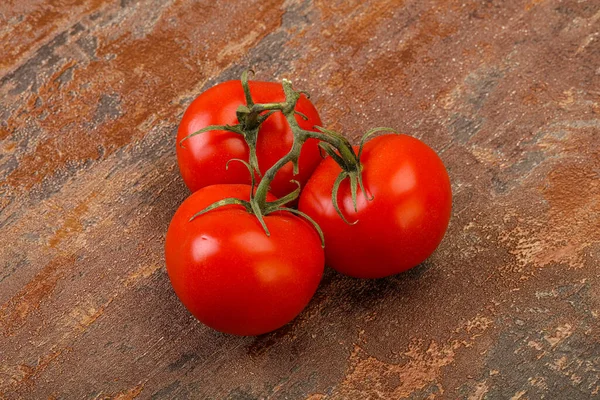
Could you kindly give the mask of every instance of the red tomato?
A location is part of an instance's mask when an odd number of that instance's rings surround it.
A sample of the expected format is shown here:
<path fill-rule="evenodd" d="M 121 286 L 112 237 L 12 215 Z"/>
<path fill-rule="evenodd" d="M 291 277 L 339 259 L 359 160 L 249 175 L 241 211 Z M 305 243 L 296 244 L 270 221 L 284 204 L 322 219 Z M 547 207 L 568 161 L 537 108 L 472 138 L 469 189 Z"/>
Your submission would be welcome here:
<path fill-rule="evenodd" d="M 367 201 L 359 188 L 357 199 L 357 212 L 354 211 L 348 179 L 343 180 L 338 193 L 338 205 L 348 222 L 359 221 L 353 225 L 346 224 L 335 211 L 332 201 L 332 185 L 342 169 L 329 157 L 317 168 L 301 194 L 299 209 L 310 216 L 320 225 L 325 237 L 326 264 L 347 275 L 363 278 L 379 278 L 402 272 L 416 266 L 430 256 L 442 240 L 449 222 L 451 210 L 451 189 L 448 174 L 441 160 L 434 151 L 418 139 L 405 135 L 390 134 L 376 137 L 365 144 L 361 159 L 365 189 L 374 200 Z"/>
<path fill-rule="evenodd" d="M 242 206 L 230 205 L 210 211 L 189 221 L 194 214 L 216 201 L 231 197 L 249 200 L 250 185 L 210 185 L 194 193 L 184 201 L 175 214 L 168 229 L 165 247 L 167 271 L 176 294 L 192 314 L 203 323 L 222 332 L 239 335 L 258 335 L 277 329 L 290 321 L 300 313 L 315 293 L 324 269 L 324 255 L 319 235 L 308 222 L 288 212 L 278 212 L 267 215 L 264 219 L 272 235 L 268 237 L 255 216 L 247 212 Z M 268 200 L 273 201 L 274 197 L 270 195 Z"/>
<path fill-rule="evenodd" d="M 192 192 L 209 185 L 228 183 L 250 183 L 249 171 L 240 163 L 231 163 L 226 170 L 226 162 L 235 158 L 249 161 L 249 151 L 243 137 L 239 134 L 225 131 L 210 131 L 195 136 L 185 141 L 182 148 L 178 143 L 186 136 L 210 125 L 234 125 L 238 123 L 236 112 L 238 106 L 246 103 L 241 81 L 237 80 L 221 83 L 205 91 L 189 105 L 179 126 L 177 137 L 177 158 L 181 174 L 185 183 Z M 263 173 L 291 150 L 293 134 L 283 114 L 277 111 L 267 119 L 260 128 L 257 140 L 257 157 L 260 170 Z M 299 174 L 294 177 L 291 163 L 280 170 L 271 185 L 271 192 L 281 198 L 296 189 L 297 185 L 289 181 L 295 178 L 302 186 L 308 179 L 321 160 L 317 141 L 310 138 L 303 147 L 299 160 Z M 255 103 L 284 102 L 285 96 L 281 84 L 272 82 L 250 81 L 249 85 L 252 96 Z M 296 116 L 299 126 L 306 130 L 313 130 L 315 125 L 322 125 L 317 110 L 303 94 L 296 106 L 296 110 L 307 116 L 308 121 Z"/>

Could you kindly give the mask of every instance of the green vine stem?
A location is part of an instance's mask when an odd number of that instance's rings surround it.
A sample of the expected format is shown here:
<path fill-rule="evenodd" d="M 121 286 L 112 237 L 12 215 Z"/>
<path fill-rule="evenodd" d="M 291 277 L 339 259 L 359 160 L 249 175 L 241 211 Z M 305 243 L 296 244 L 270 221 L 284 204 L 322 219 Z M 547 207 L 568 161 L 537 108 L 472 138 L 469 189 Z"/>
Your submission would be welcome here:
<path fill-rule="evenodd" d="M 249 158 L 248 163 L 240 159 L 248 168 L 252 178 L 252 190 L 249 202 L 233 198 L 220 200 L 194 215 L 192 219 L 218 207 L 233 204 L 241 205 L 256 216 L 268 237 L 270 233 L 263 217 L 276 211 L 285 211 L 294 213 L 307 219 L 317 230 L 324 245 L 323 233 L 316 222 L 302 212 L 286 207 L 286 204 L 296 199 L 300 193 L 300 184 L 294 181 L 298 186 L 296 190 L 277 200 L 268 203 L 267 196 L 270 186 L 278 171 L 291 161 L 294 175 L 298 174 L 298 163 L 302 147 L 308 139 L 317 139 L 321 148 L 339 164 L 342 170 L 334 184 L 332 192 L 332 199 L 335 210 L 345 222 L 349 223 L 339 208 L 337 198 L 337 194 L 340 184 L 345 178 L 349 178 L 354 209 L 357 209 L 357 190 L 359 186 L 368 202 L 374 198 L 367 195 L 362 178 L 362 168 L 360 161 L 363 146 L 367 138 L 379 131 L 395 131 L 389 128 L 373 128 L 363 136 L 357 155 L 348 139 L 338 133 L 315 125 L 315 131 L 303 130 L 296 121 L 296 115 L 306 120 L 307 116 L 295 110 L 296 104 L 304 93 L 308 98 L 307 92 L 295 90 L 291 82 L 285 78 L 282 83 L 286 101 L 279 103 L 254 103 L 249 89 L 248 72 L 243 72 L 241 79 L 246 101 L 246 105 L 240 105 L 236 112 L 239 125 L 210 126 L 189 135 L 180 141 L 180 145 L 191 137 L 212 130 L 226 130 L 243 136 L 249 148 Z M 279 160 L 261 176 L 256 155 L 256 145 L 258 132 L 262 123 L 274 112 L 281 112 L 287 120 L 294 137 L 292 146 L 289 152 Z M 254 178 L 255 173 L 262 177 L 256 187 Z"/>
<path fill-rule="evenodd" d="M 274 211 L 270 204 L 265 200 L 271 183 L 278 171 L 287 164 L 292 162 L 294 170 L 294 174 L 298 174 L 298 161 L 302 147 L 309 138 L 320 140 L 323 148 L 339 163 L 345 173 L 357 177 L 360 181 L 362 187 L 361 168 L 358 157 L 349 141 L 341 134 L 319 127 L 314 127 L 319 131 L 310 131 L 301 129 L 296 119 L 295 107 L 303 92 L 293 90 L 292 83 L 285 78 L 282 83 L 286 99 L 279 110 L 285 117 L 293 133 L 294 138 L 292 146 L 288 153 L 265 172 L 256 190 L 255 199 L 260 209 L 269 212 Z M 345 219 L 338 206 L 336 199 L 334 199 L 334 205 L 339 215 Z M 354 204 L 356 204 L 356 189 L 353 193 Z M 257 214 L 258 219 L 262 217 Z"/>

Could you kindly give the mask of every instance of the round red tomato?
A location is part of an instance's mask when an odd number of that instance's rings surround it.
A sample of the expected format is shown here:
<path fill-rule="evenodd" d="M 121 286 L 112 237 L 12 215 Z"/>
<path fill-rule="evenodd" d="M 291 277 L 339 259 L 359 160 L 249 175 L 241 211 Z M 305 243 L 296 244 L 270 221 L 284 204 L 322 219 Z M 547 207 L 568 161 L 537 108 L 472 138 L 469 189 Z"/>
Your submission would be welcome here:
<path fill-rule="evenodd" d="M 177 158 L 180 171 L 184 181 L 192 192 L 208 185 L 230 183 L 250 183 L 249 171 L 240 163 L 231 163 L 227 170 L 226 165 L 228 161 L 235 158 L 249 161 L 249 149 L 241 134 L 225 131 L 209 131 L 192 137 L 184 142 L 183 147 L 178 144 L 186 136 L 210 125 L 234 125 L 238 123 L 236 112 L 238 106 L 246 103 L 241 81 L 237 80 L 221 83 L 205 91 L 190 104 L 185 113 L 179 126 L 177 137 Z M 291 150 L 294 137 L 283 113 L 276 112 L 262 124 L 257 137 L 257 157 L 260 171 L 263 173 Z M 299 174 L 294 176 L 291 162 L 279 171 L 271 185 L 271 192 L 280 198 L 296 189 L 296 184 L 289 181 L 293 179 L 303 185 L 321 160 L 317 141 L 309 139 L 303 147 L 299 159 Z M 265 103 L 284 102 L 285 96 L 281 84 L 272 82 L 250 81 L 249 85 L 254 103 Z M 296 106 L 296 110 L 309 118 L 305 120 L 296 114 L 299 126 L 306 130 L 313 130 L 315 125 L 322 125 L 317 111 L 310 101 L 303 94 Z"/>
<path fill-rule="evenodd" d="M 357 199 L 357 212 L 354 211 L 348 179 L 343 180 L 338 193 L 338 205 L 348 222 L 359 221 L 352 225 L 346 224 L 335 211 L 332 201 L 332 186 L 341 169 L 331 158 L 327 158 L 315 171 L 302 192 L 299 203 L 299 210 L 309 215 L 320 225 L 325 237 L 326 264 L 347 275 L 364 278 L 379 278 L 402 272 L 419 264 L 432 254 L 443 238 L 449 222 L 451 211 L 451 187 L 447 172 L 441 160 L 434 151 L 418 139 L 405 135 L 388 134 L 377 137 L 366 143 L 360 160 L 363 167 L 363 180 L 366 192 L 374 198 L 368 202 L 359 188 Z"/>
<path fill-rule="evenodd" d="M 290 321 L 300 313 L 315 293 L 324 269 L 324 255 L 319 235 L 310 223 L 288 212 L 276 212 L 263 217 L 270 231 L 270 237 L 266 235 L 257 218 L 238 205 L 228 205 L 208 212 L 189 221 L 193 215 L 216 201 L 231 197 L 248 200 L 250 191 L 250 185 L 210 185 L 194 193 L 184 201 L 175 214 L 168 229 L 165 247 L 167 271 L 176 294 L 189 311 L 204 324 L 222 332 L 239 335 L 258 335 L 277 329 Z M 270 195 L 267 200 L 271 201 L 275 198 Z"/>

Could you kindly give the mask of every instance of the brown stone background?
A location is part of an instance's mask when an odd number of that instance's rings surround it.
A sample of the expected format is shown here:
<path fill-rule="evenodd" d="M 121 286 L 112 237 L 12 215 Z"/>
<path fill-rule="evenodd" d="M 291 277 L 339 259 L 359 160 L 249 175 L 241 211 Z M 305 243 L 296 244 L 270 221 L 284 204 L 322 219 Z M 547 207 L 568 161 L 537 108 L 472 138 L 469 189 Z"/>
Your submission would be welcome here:
<path fill-rule="evenodd" d="M 579 399 L 600 398 L 600 1 L 595 0 L 281 1 L 103 0 L 2 0 L 0 12 L 0 399 L 47 399 L 171 399 Z M 328 270 L 313 301 L 295 321 L 277 332 L 259 337 L 232 337 L 215 332 L 194 321 L 173 294 L 164 268 L 163 241 L 171 215 L 188 193 L 177 172 L 174 147 L 175 130 L 186 105 L 206 87 L 237 76 L 250 65 L 262 80 L 292 79 L 298 87 L 311 92 L 327 126 L 341 130 L 354 140 L 370 126 L 391 126 L 420 138 L 438 151 L 449 169 L 455 195 L 451 225 L 443 243 L 426 263 L 406 274 L 376 281 L 353 280 Z"/>

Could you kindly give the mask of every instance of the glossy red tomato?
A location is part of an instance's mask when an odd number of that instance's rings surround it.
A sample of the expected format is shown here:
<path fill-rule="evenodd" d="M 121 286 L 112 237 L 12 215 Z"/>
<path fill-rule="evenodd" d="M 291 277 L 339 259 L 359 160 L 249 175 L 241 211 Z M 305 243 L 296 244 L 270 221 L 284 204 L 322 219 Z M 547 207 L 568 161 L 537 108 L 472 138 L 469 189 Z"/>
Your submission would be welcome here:
<path fill-rule="evenodd" d="M 246 103 L 242 86 L 239 80 L 221 83 L 205 91 L 189 105 L 179 126 L 177 137 L 177 158 L 181 174 L 185 183 L 192 192 L 209 185 L 228 183 L 250 183 L 249 171 L 240 163 L 231 163 L 226 170 L 226 162 L 235 158 L 249 161 L 249 151 L 246 143 L 240 134 L 224 131 L 210 131 L 195 136 L 185 141 L 182 148 L 178 143 L 186 136 L 210 125 L 233 125 L 238 123 L 236 112 L 238 106 Z M 293 135 L 285 118 L 282 113 L 278 112 L 270 116 L 261 126 L 257 141 L 257 155 L 260 171 L 263 173 L 289 152 L 293 142 Z M 317 141 L 311 139 L 303 146 L 299 160 L 299 174 L 294 177 L 291 163 L 280 170 L 271 185 L 271 192 L 281 198 L 298 187 L 289 180 L 294 179 L 303 185 L 321 160 Z M 252 96 L 255 103 L 266 103 L 281 102 L 285 100 L 282 84 L 272 82 L 250 81 L 249 85 Z M 296 110 L 307 116 L 307 121 L 296 115 L 300 127 L 307 130 L 313 130 L 315 125 L 322 125 L 317 110 L 303 94 L 296 106 Z"/>
<path fill-rule="evenodd" d="M 357 199 L 358 213 L 354 211 L 348 179 L 344 180 L 338 192 L 338 205 L 348 221 L 359 221 L 353 225 L 346 224 L 334 209 L 331 196 L 333 183 L 342 169 L 329 157 L 317 168 L 301 194 L 299 209 L 309 215 L 319 224 L 325 235 L 325 245 L 326 263 L 338 271 L 351 276 L 364 278 L 379 278 L 402 272 L 416 266 L 430 256 L 442 240 L 449 222 L 451 210 L 451 187 L 447 172 L 441 160 L 434 151 L 418 139 L 405 135 L 390 134 L 376 137 L 365 144 L 361 159 L 365 189 L 374 199 L 368 202 L 359 189 Z"/>
<path fill-rule="evenodd" d="M 267 215 L 265 220 L 271 235 L 267 236 L 255 216 L 248 213 L 242 206 L 230 205 L 210 211 L 189 222 L 193 215 L 216 201 L 231 197 L 249 200 L 250 185 L 210 185 L 194 193 L 184 201 L 175 214 L 168 229 L 165 247 L 167 271 L 176 294 L 192 314 L 203 323 L 222 332 L 239 335 L 257 335 L 277 329 L 290 321 L 302 311 L 314 294 L 319 283 L 324 269 L 324 255 L 318 233 L 308 222 L 288 212 L 278 212 Z"/>

